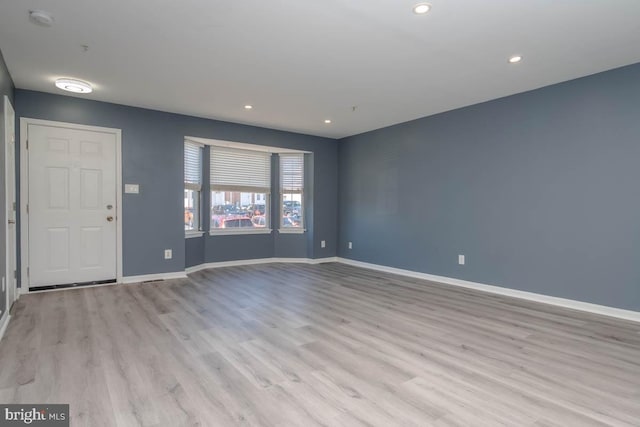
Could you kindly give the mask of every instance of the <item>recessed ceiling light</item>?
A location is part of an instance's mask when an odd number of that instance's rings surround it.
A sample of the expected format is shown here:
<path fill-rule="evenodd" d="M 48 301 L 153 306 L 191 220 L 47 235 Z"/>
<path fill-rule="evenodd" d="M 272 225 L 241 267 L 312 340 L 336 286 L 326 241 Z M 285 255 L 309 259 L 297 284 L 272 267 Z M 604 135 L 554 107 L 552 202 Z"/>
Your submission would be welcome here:
<path fill-rule="evenodd" d="M 54 20 L 51 14 L 47 12 L 40 10 L 33 10 L 29 11 L 29 20 L 36 24 L 41 26 L 48 27 L 52 26 Z"/>
<path fill-rule="evenodd" d="M 63 78 L 65 79 L 56 79 L 55 86 L 63 90 L 75 93 L 91 93 L 93 90 L 92 85 L 88 83 L 80 80 Z"/>
<path fill-rule="evenodd" d="M 511 57 L 510 57 L 508 61 L 509 63 L 514 64 L 522 61 L 523 57 L 519 55 L 515 55 Z"/>
<path fill-rule="evenodd" d="M 429 12 L 431 8 L 431 5 L 427 3 L 418 3 L 420 4 L 416 4 L 413 8 L 413 12 L 416 14 L 425 14 Z"/>
<path fill-rule="evenodd" d="M 244 106 L 245 109 L 250 110 L 254 107 L 252 105 L 248 105 L 248 104 Z"/>
<path fill-rule="evenodd" d="M 330 124 L 332 121 L 329 119 L 325 119 L 324 122 L 326 124 Z"/>

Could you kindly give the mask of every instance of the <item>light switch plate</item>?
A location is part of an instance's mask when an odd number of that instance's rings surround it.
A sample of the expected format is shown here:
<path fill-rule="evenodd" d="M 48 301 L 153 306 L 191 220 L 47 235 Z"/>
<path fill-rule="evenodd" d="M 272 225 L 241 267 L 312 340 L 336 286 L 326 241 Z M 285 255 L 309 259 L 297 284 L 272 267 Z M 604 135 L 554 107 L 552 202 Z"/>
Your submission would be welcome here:
<path fill-rule="evenodd" d="M 139 194 L 139 184 L 125 184 L 125 193 L 128 194 Z"/>

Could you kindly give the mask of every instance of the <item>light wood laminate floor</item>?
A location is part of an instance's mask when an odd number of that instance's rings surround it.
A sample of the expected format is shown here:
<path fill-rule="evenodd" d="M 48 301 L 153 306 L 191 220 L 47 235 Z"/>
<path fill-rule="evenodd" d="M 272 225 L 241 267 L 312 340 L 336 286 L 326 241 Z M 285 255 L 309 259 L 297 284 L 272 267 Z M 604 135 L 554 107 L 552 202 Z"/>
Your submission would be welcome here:
<path fill-rule="evenodd" d="M 237 426 L 545 426 L 640 425 L 640 325 L 534 303 L 366 270 L 341 264 L 303 265 L 272 264 L 209 270 L 192 274 L 188 280 L 97 287 L 22 296 L 0 347 L 0 403 L 71 403 L 72 426 Z"/>

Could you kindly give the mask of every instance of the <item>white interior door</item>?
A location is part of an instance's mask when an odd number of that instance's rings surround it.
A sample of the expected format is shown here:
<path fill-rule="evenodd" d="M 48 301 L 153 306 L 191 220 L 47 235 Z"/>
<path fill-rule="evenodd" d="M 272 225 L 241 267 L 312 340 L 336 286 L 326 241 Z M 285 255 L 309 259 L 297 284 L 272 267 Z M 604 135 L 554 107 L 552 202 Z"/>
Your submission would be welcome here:
<path fill-rule="evenodd" d="M 6 234 L 7 238 L 6 245 L 6 269 L 7 291 L 7 310 L 10 309 L 17 296 L 16 275 L 16 253 L 17 249 L 16 240 L 16 186 L 15 163 L 15 112 L 7 96 L 4 97 L 5 143 L 5 162 L 6 196 L 6 213 L 7 223 Z"/>
<path fill-rule="evenodd" d="M 29 183 L 28 192 L 29 275 L 29 288 L 45 286 L 116 280 L 116 242 L 117 238 L 116 215 L 116 135 L 108 133 L 51 126 L 28 124 Z"/>

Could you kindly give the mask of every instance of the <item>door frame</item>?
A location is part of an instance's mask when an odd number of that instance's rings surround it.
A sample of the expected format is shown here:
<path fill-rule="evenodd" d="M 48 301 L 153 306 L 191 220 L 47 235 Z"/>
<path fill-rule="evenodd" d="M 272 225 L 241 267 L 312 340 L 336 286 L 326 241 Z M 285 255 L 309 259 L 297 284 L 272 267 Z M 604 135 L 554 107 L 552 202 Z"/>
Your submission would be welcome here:
<path fill-rule="evenodd" d="M 14 196 L 17 201 L 17 191 L 16 187 L 17 181 L 17 177 L 15 164 L 16 158 L 16 150 L 17 146 L 15 138 L 16 131 L 15 120 L 15 110 L 7 95 L 3 96 L 4 108 L 4 114 L 2 119 L 5 123 L 3 139 L 4 146 L 5 160 L 5 211 L 7 223 L 5 225 L 5 230 L 6 240 L 5 247 L 6 255 L 5 259 L 6 289 L 6 310 L 9 311 L 13 303 L 19 298 L 19 294 L 17 286 L 17 276 L 13 281 L 13 300 L 10 299 L 10 285 L 11 277 L 18 268 L 17 263 L 17 229 L 18 225 L 14 223 L 14 230 L 15 234 L 14 247 L 10 247 L 9 224 L 9 213 L 13 208 L 7 198 L 9 193 L 10 186 L 13 185 Z M 13 159 L 8 159 L 8 154 L 7 146 L 9 143 L 8 138 L 10 138 L 9 132 L 6 125 L 9 108 L 13 114 L 13 145 Z M 14 164 L 13 170 L 14 174 L 11 180 L 7 173 L 9 169 L 7 166 L 11 160 Z M 13 252 L 13 258 L 15 265 L 10 265 L 11 251 Z M 17 219 L 17 210 L 14 216 Z"/>
<path fill-rule="evenodd" d="M 38 125 L 76 130 L 90 131 L 113 134 L 116 140 L 116 283 L 122 283 L 123 276 L 122 261 L 122 203 L 123 199 L 122 190 L 122 160 L 121 129 L 101 127 L 21 117 L 20 122 L 20 229 L 21 233 L 20 240 L 21 267 L 20 293 L 29 293 L 29 282 L 27 272 L 29 264 L 29 234 L 27 204 L 29 197 L 29 162 L 27 146 L 28 130 L 28 125 Z"/>

